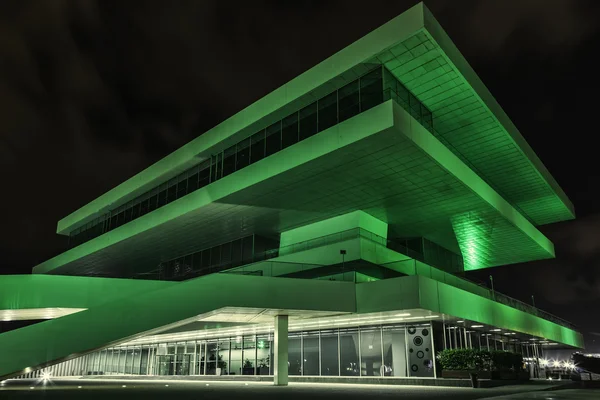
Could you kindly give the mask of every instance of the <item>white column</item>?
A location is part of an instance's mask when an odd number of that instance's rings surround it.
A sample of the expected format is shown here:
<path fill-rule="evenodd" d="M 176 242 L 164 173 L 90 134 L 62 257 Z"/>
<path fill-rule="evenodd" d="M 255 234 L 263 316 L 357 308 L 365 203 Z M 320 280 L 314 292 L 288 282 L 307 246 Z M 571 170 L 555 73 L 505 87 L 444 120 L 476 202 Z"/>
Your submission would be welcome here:
<path fill-rule="evenodd" d="M 284 386 L 288 385 L 288 315 L 279 315 L 275 316 L 274 325 L 274 385 L 279 386 Z"/>

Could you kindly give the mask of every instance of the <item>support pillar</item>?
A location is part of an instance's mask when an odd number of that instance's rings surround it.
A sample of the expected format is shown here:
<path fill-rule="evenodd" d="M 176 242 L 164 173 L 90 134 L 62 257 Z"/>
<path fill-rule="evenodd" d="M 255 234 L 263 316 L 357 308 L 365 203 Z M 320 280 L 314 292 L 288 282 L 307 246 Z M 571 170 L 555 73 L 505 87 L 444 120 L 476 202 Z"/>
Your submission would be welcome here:
<path fill-rule="evenodd" d="M 288 386 L 288 315 L 276 315 L 274 322 L 274 385 L 279 386 Z"/>

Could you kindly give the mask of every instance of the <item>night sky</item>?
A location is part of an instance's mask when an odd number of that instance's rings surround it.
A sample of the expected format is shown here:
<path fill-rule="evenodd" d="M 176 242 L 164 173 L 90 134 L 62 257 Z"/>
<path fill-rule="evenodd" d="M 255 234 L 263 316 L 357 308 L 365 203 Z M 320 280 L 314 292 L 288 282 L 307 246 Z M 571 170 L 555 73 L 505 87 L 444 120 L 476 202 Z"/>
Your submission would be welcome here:
<path fill-rule="evenodd" d="M 55 234 L 57 221 L 105 192 L 412 6 L 417 1 L 246 1 L 237 3 L 218 1 L 5 0 L 0 2 L 0 166 L 2 225 L 0 232 L 0 273 L 29 273 L 33 266 L 64 251 L 67 240 Z M 427 5 L 575 205 L 578 219 L 539 228 L 555 243 L 558 259 L 496 268 L 470 273 L 469 278 L 484 280 L 493 273 L 495 289 L 528 302 L 534 294 L 537 306 L 572 321 L 583 329 L 590 350 L 600 351 L 600 171 L 598 167 L 597 130 L 599 75 L 595 61 L 600 44 L 600 0 L 459 0 L 432 0 Z"/>

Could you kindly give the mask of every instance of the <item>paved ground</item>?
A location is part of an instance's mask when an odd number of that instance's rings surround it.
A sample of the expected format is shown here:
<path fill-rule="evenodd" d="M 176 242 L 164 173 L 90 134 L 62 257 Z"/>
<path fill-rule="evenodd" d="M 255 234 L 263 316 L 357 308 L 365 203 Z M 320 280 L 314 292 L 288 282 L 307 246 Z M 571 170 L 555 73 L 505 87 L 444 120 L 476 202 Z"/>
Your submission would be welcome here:
<path fill-rule="evenodd" d="M 287 400 L 304 399 L 317 400 L 326 399 L 330 400 L 339 399 L 349 400 L 356 399 L 401 399 L 405 400 L 418 399 L 477 399 L 492 398 L 496 400 L 513 399 L 525 400 L 530 399 L 558 400 L 567 399 L 583 400 L 600 398 L 600 390 L 565 390 L 541 391 L 544 387 L 537 385 L 524 385 L 485 389 L 409 386 L 294 383 L 287 387 L 275 387 L 270 383 L 253 382 L 249 383 L 236 382 L 136 381 L 101 380 L 86 380 L 82 379 L 66 380 L 60 379 L 45 384 L 35 381 L 7 381 L 0 385 L 0 399 L 27 399 L 62 400 L 83 399 L 87 400 L 104 399 L 116 400 L 121 399 L 142 399 L 147 400 L 171 398 L 179 400 L 196 399 L 235 399 L 235 398 L 268 400 L 283 399 Z"/>
<path fill-rule="evenodd" d="M 592 399 L 596 400 L 600 398 L 600 390 L 596 389 L 563 389 L 565 390 L 545 391 L 536 391 L 489 398 L 495 400 L 592 400 Z"/>

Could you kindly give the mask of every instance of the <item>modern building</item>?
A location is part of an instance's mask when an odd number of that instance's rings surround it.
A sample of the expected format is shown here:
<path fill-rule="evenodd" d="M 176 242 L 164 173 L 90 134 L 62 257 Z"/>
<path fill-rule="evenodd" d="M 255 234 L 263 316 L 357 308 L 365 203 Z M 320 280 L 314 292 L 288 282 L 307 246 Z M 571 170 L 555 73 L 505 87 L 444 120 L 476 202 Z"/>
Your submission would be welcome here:
<path fill-rule="evenodd" d="M 574 206 L 425 6 L 420 3 L 243 110 L 171 154 L 58 222 L 57 233 L 70 237 L 67 251 L 33 268 L 33 275 L 0 277 L 0 319 L 45 321 L 0 334 L 0 377 L 59 375 L 273 375 L 275 384 L 284 385 L 290 379 L 387 378 L 433 378 L 440 375 L 434 357 L 444 348 L 484 348 L 521 352 L 528 360 L 536 360 L 545 348 L 582 348 L 582 335 L 569 322 L 465 279 L 465 271 L 554 257 L 554 246 L 536 226 L 574 218 Z"/>

